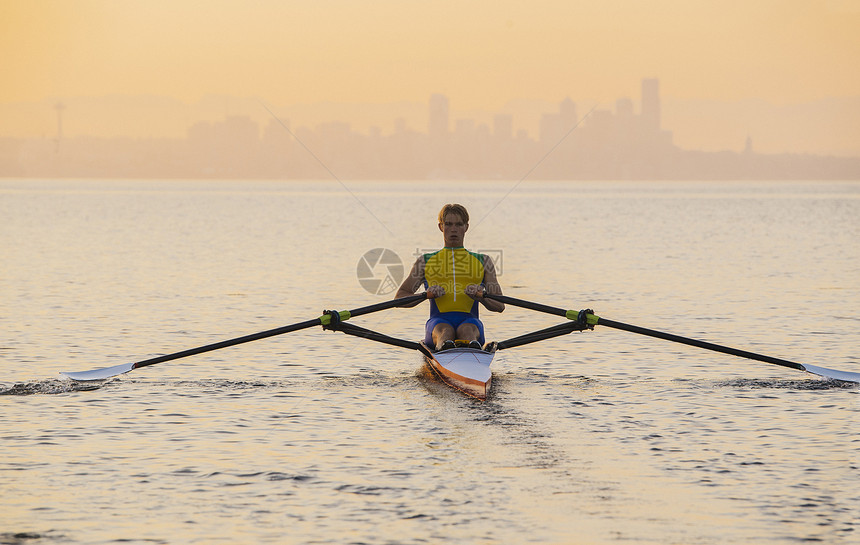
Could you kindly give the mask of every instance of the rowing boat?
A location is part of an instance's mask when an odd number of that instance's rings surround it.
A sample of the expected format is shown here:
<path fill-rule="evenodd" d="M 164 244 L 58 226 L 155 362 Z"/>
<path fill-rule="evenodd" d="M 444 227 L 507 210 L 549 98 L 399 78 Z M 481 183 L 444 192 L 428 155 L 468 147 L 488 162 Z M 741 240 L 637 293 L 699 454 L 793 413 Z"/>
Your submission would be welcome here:
<path fill-rule="evenodd" d="M 423 354 L 426 366 L 443 382 L 469 396 L 482 400 L 487 399 L 492 383 L 492 374 L 490 366 L 495 354 L 495 349 L 491 347 L 490 351 L 462 346 L 440 351 L 433 351 L 423 341 L 419 343 L 419 350 Z"/>
<path fill-rule="evenodd" d="M 415 295 L 374 304 L 348 311 L 327 310 L 317 318 L 240 337 L 139 361 L 86 371 L 60 373 L 70 379 L 80 381 L 102 380 L 144 367 L 317 326 L 355 336 L 403 348 L 420 351 L 424 356 L 427 367 L 446 384 L 474 398 L 486 399 L 491 387 L 492 377 L 490 366 L 496 350 L 512 348 L 602 326 L 781 366 L 807 372 L 824 378 L 846 382 L 860 383 L 860 373 L 833 369 L 795 362 L 611 320 L 598 316 L 590 309 L 574 311 L 500 295 L 487 294 L 483 296 L 511 305 L 566 318 L 567 322 L 498 342 L 492 342 L 486 351 L 462 346 L 436 353 L 423 343 L 393 337 L 345 322 L 350 318 L 392 308 L 413 306 L 427 298 L 427 293 Z"/>

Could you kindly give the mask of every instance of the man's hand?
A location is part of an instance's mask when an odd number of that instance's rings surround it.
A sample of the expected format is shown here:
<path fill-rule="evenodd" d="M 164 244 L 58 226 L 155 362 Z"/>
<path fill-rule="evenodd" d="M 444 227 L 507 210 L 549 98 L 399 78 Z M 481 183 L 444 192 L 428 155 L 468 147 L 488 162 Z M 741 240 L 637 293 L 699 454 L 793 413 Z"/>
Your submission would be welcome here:
<path fill-rule="evenodd" d="M 471 284 L 466 286 L 465 290 L 465 294 L 475 300 L 483 300 L 484 290 L 483 285 L 479 284 Z"/>
<path fill-rule="evenodd" d="M 426 290 L 427 298 L 432 299 L 444 296 L 446 292 L 443 286 L 439 285 L 432 285 Z"/>

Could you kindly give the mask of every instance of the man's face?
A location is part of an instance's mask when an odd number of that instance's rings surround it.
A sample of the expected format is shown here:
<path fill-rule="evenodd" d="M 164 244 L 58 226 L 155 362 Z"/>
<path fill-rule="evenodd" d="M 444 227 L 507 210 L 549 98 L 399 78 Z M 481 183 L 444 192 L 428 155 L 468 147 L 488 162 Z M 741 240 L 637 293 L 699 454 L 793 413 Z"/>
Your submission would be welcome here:
<path fill-rule="evenodd" d="M 459 215 L 454 213 L 447 213 L 444 218 L 444 222 L 439 224 L 440 232 L 442 230 L 445 246 L 454 247 L 459 247 L 463 246 L 464 236 L 468 228 L 468 223 L 465 223 Z"/>

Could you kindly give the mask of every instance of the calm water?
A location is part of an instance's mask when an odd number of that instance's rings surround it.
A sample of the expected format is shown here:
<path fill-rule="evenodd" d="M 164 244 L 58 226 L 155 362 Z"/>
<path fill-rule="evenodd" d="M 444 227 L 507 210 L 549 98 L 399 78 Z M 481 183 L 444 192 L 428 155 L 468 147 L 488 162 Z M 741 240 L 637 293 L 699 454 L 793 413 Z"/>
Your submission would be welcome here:
<path fill-rule="evenodd" d="M 82 386 L 60 379 L 57 372 L 117 365 L 313 318 L 326 308 L 351 309 L 383 299 L 361 288 L 356 263 L 371 248 L 389 248 L 410 265 L 416 251 L 440 245 L 434 217 L 443 202 L 460 201 L 473 213 L 466 246 L 497 255 L 506 294 L 567 308 L 591 308 L 604 317 L 794 360 L 849 371 L 860 371 L 860 183 L 515 183 L 436 184 L 252 182 L 32 181 L 0 180 L 0 390 L 2 454 L 0 461 L 0 543 L 642 543 L 646 544 L 858 542 L 858 387 L 821 381 L 805 373 L 603 328 L 502 352 L 495 358 L 495 388 L 488 403 L 467 399 L 422 375 L 419 355 L 317 328 L 141 369 L 110 381 Z M 409 339 L 420 338 L 427 304 L 359 317 L 354 323 Z M 560 322 L 557 318 L 512 308 L 485 318 L 489 338 L 499 340 Z"/>

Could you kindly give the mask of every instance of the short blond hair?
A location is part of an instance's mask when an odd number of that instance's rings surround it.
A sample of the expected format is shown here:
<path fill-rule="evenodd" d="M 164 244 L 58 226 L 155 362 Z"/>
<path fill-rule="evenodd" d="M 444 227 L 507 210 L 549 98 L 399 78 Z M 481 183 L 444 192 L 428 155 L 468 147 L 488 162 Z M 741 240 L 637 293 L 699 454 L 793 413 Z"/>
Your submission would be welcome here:
<path fill-rule="evenodd" d="M 468 212 L 464 206 L 460 204 L 445 204 L 442 208 L 439 213 L 438 220 L 440 224 L 444 223 L 444 219 L 447 214 L 452 213 L 458 215 L 463 221 L 463 222 L 468 224 L 469 220 L 469 216 Z"/>

